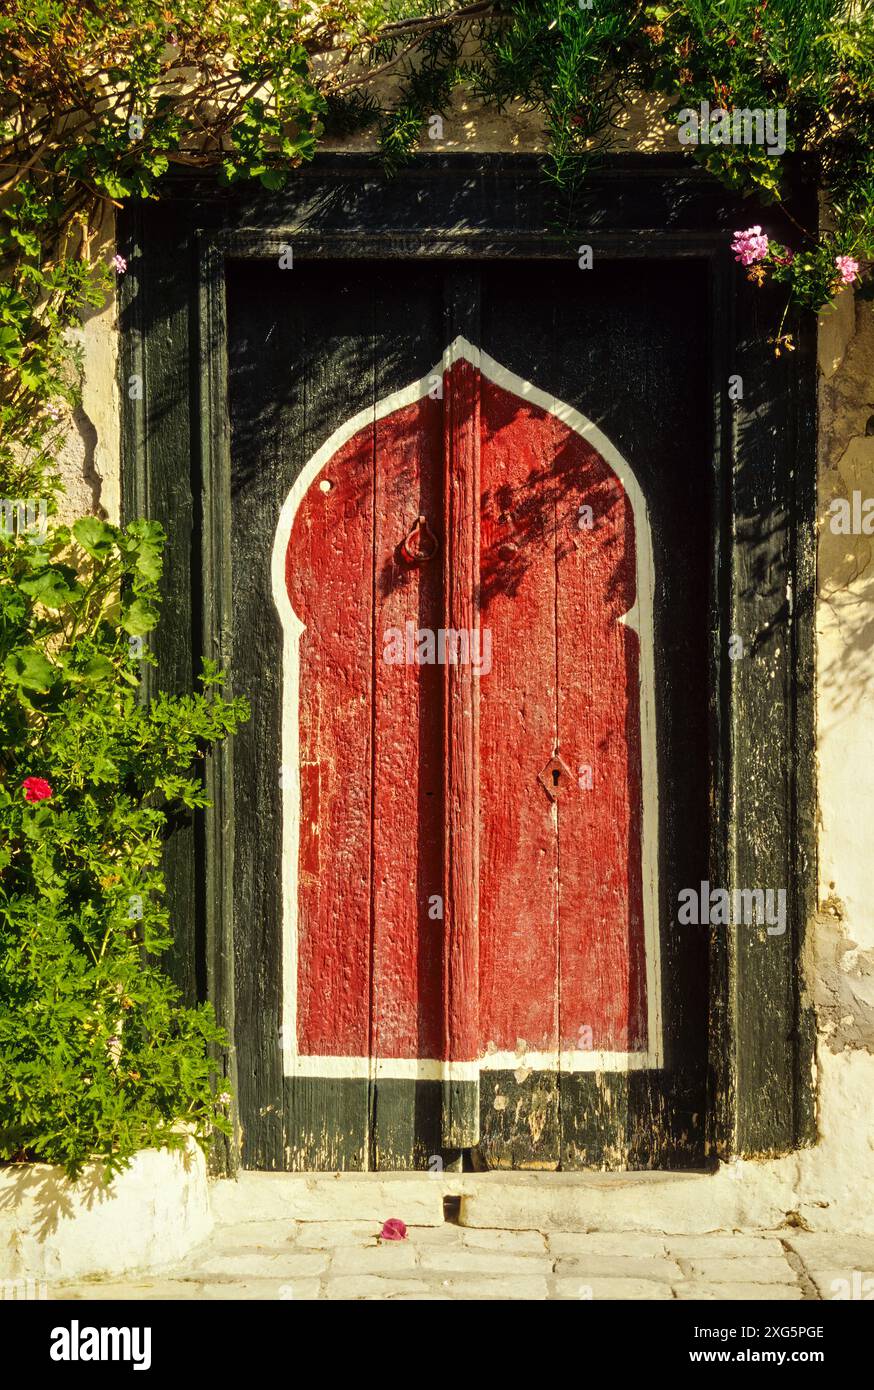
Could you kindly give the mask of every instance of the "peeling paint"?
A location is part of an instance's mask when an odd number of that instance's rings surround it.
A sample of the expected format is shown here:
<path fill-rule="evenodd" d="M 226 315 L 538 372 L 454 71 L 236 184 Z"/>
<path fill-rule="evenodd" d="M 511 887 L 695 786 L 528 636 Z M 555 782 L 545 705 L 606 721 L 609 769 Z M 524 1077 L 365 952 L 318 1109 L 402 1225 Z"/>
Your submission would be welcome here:
<path fill-rule="evenodd" d="M 813 992 L 821 1043 L 837 1054 L 846 1050 L 864 1050 L 874 1055 L 874 949 L 862 950 L 852 938 L 844 922 L 844 905 L 834 893 L 823 902 L 816 920 L 815 937 L 816 961 Z"/>

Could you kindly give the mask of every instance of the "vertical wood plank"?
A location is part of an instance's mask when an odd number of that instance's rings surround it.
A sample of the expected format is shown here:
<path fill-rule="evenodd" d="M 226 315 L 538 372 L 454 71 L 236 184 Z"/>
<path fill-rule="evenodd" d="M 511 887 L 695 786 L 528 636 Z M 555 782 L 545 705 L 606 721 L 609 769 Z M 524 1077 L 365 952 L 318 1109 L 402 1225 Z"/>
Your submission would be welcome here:
<path fill-rule="evenodd" d="M 559 1080 L 556 1068 L 533 1069 L 528 1052 L 558 1055 L 558 809 L 538 778 L 557 748 L 555 503 L 553 477 L 555 422 L 538 407 L 484 379 L 482 390 L 481 526 L 481 623 L 491 635 L 492 670 L 480 687 L 481 814 L 480 995 L 482 1050 L 516 1056 L 514 1069 L 482 1071 L 480 1155 L 491 1168 L 556 1168 L 559 1161 Z M 556 349 L 551 296 L 542 285 L 497 266 L 484 276 L 482 317 L 484 345 L 505 363 L 511 343 L 525 359 L 513 366 L 535 382 Z"/>
<path fill-rule="evenodd" d="M 374 615 L 374 828 L 373 1023 L 370 1160 L 373 1170 L 424 1169 L 448 1160 L 441 1141 L 442 1084 L 438 1079 L 384 1074 L 384 1059 L 441 1057 L 442 1051 L 441 985 L 443 918 L 431 905 L 443 895 L 443 670 L 435 663 L 393 665 L 383 659 L 386 631 L 396 627 L 406 634 L 406 622 L 424 631 L 440 629 L 443 618 L 443 406 L 435 391 L 379 421 L 376 428 Z M 374 284 L 374 397 L 378 403 L 439 365 L 443 348 L 443 272 L 439 266 L 392 264 L 367 278 Z M 439 545 L 435 556 L 420 566 L 403 563 L 399 543 L 423 513 Z"/>
<path fill-rule="evenodd" d="M 203 568 L 202 625 L 204 655 L 230 677 L 232 639 L 232 595 L 230 529 L 230 464 L 227 392 L 227 338 L 224 259 L 214 244 L 200 253 L 200 329 L 201 333 L 200 424 Z M 233 923 L 234 833 L 233 746 L 226 739 L 207 756 L 205 778 L 210 805 L 205 816 L 204 837 L 205 931 L 207 996 L 213 1002 L 218 1023 L 227 1030 L 229 1042 L 222 1059 L 233 1096 L 237 1097 Z M 220 1170 L 232 1173 L 239 1167 L 241 1137 L 237 1105 L 232 1110 L 232 1135 L 220 1145 Z"/>
<path fill-rule="evenodd" d="M 121 281 L 122 361 L 121 399 L 124 404 L 122 522 L 145 517 L 161 522 L 168 538 L 163 557 L 160 623 L 150 642 L 159 662 L 157 668 L 143 664 L 140 697 L 147 703 L 158 690 L 187 694 L 200 663 L 193 656 L 199 641 L 198 599 L 196 490 L 197 416 L 191 401 L 196 398 L 195 365 L 189 346 L 192 322 L 197 320 L 196 277 L 197 258 L 187 212 L 161 206 L 145 217 L 143 209 L 127 210 L 120 231 L 122 248 L 131 270 Z M 202 943 L 198 936 L 200 891 L 193 817 L 180 815 L 173 823 L 162 856 L 174 942 L 161 962 L 181 991 L 187 1005 L 203 998 Z M 129 396 L 129 376 L 138 376 L 143 396 Z"/>
<path fill-rule="evenodd" d="M 447 660 L 445 667 L 445 759 L 443 1037 L 444 1057 L 471 1060 L 479 1055 L 479 688 L 472 664 Z M 444 581 L 445 628 L 470 633 L 479 627 L 480 544 L 480 372 L 462 358 L 444 376 L 444 512 L 445 518 Z M 444 1083 L 442 1132 L 445 1146 L 463 1148 L 473 1146 L 479 1138 L 479 1087 L 463 1086 L 449 1080 Z M 465 326 L 467 339 L 478 342 L 479 275 L 477 271 L 452 271 L 447 275 L 446 336 L 449 345 Z"/>
<path fill-rule="evenodd" d="M 298 888 L 297 1043 L 303 1055 L 368 1056 L 371 1042 L 373 917 L 372 912 L 373 832 L 373 686 L 374 431 L 372 423 L 355 435 L 327 462 L 301 502 L 292 532 L 287 575 L 292 608 L 306 628 L 300 635 L 299 715 L 302 807 Z M 294 360 L 298 372 L 296 449 L 301 467 L 329 433 L 334 401 L 352 395 L 372 408 L 374 401 L 373 288 L 354 273 L 329 288 L 323 266 L 299 262 L 293 292 L 300 304 Z M 331 1167 L 330 1154 L 345 1150 L 339 1167 L 369 1167 L 373 1085 L 364 1076 L 350 1080 L 301 1075 L 292 1080 L 288 1143 L 294 1167 Z M 327 322 L 322 308 L 333 290 L 343 293 L 334 319 Z M 349 357 L 337 353 L 337 340 L 344 341 Z"/>
<path fill-rule="evenodd" d="M 370 1053 L 377 1070 L 381 1059 L 435 1058 L 441 1056 L 440 998 L 441 920 L 428 914 L 432 897 L 442 895 L 443 768 L 441 727 L 442 671 L 436 663 L 386 662 L 387 640 L 402 633 L 406 657 L 416 654 L 415 631 L 436 632 L 442 621 L 442 548 L 422 565 L 406 565 L 398 555 L 399 545 L 420 514 L 425 516 L 436 539 L 441 533 L 442 412 L 440 402 L 427 397 L 376 425 L 375 472 L 374 690 L 372 1035 Z M 379 1109 L 378 1140 L 383 1153 L 389 1140 Z M 414 1137 L 408 1134 L 409 1150 L 394 1162 L 413 1161 Z M 412 1117 L 416 1107 L 410 1094 L 406 1111 Z M 383 1166 L 378 1153 L 373 1166 Z"/>
<path fill-rule="evenodd" d="M 734 439 L 733 504 L 734 536 L 730 631 L 743 640 L 743 653 L 732 662 L 731 763 L 733 854 L 732 889 L 784 894 L 784 919 L 735 927 L 730 990 L 736 1025 L 732 1032 L 736 1087 L 733 1093 L 733 1152 L 745 1156 L 773 1156 L 814 1137 L 807 1077 L 800 1071 L 812 1040 L 811 1010 L 801 999 L 801 951 L 806 927 L 805 906 L 812 899 L 813 839 L 796 800 L 799 768 L 810 751 L 809 721 L 798 718 L 799 705 L 810 712 L 812 649 L 801 622 L 800 604 L 810 618 L 814 533 L 814 412 L 800 403 L 814 400 L 813 324 L 794 313 L 787 321 L 798 351 L 776 363 L 772 346 L 759 324 L 776 320 L 780 303 L 775 289 L 764 302 L 756 287 L 739 277 L 735 292 L 738 320 L 736 370 L 745 384 Z M 806 460 L 806 482 L 795 481 Z M 808 789 L 813 787 L 809 773 L 801 773 Z"/>
<path fill-rule="evenodd" d="M 713 445 L 711 453 L 710 562 L 708 684 L 710 812 L 714 828 L 710 836 L 709 881 L 718 884 L 730 883 L 733 857 L 731 759 L 732 663 L 730 659 L 733 524 L 732 461 L 734 420 L 726 389 L 720 387 L 734 370 L 735 301 L 732 289 L 735 266 L 727 250 L 710 261 L 710 353 L 713 388 Z M 736 1152 L 735 1122 L 737 1073 L 734 1047 L 725 1044 L 735 1036 L 737 1025 L 736 1001 L 730 984 L 735 968 L 735 937 L 718 927 L 711 927 L 709 945 L 710 1006 L 708 1013 L 708 1039 L 706 1153 L 725 1162 Z"/>

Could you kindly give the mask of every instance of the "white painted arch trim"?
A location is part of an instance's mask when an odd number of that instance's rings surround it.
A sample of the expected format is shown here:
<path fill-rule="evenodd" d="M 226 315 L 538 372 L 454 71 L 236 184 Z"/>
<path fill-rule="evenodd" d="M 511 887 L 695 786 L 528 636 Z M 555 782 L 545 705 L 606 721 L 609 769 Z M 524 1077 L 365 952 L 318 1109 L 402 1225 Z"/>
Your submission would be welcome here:
<path fill-rule="evenodd" d="M 529 383 L 460 336 L 449 345 L 432 372 L 357 413 L 337 429 L 306 463 L 283 503 L 275 535 L 271 567 L 273 596 L 283 631 L 282 726 L 282 928 L 281 1034 L 283 1071 L 286 1076 L 460 1080 L 476 1078 L 482 1070 L 515 1070 L 519 1068 L 566 1072 L 631 1071 L 660 1068 L 663 1064 L 662 1007 L 658 896 L 658 798 L 654 650 L 654 566 L 651 529 L 645 498 L 631 467 L 604 433 L 580 412 Z M 449 1062 L 438 1059 L 376 1058 L 303 1055 L 297 1052 L 298 865 L 300 836 L 299 641 L 305 627 L 291 606 L 286 583 L 286 554 L 297 510 L 314 480 L 338 451 L 362 429 L 428 396 L 438 376 L 462 357 L 497 385 L 551 414 L 586 440 L 612 469 L 629 499 L 635 523 L 636 589 L 634 606 L 619 619 L 638 633 L 640 654 L 642 818 L 641 843 L 648 1043 L 647 1052 L 554 1051 L 524 1054 L 492 1052 L 477 1061 Z"/>

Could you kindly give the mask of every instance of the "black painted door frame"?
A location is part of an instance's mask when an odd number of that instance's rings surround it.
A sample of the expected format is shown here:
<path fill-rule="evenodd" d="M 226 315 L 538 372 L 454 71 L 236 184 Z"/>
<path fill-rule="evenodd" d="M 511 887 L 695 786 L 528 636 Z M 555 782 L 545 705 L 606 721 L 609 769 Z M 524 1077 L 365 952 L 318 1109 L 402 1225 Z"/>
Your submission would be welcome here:
<path fill-rule="evenodd" d="M 239 1101 L 245 1166 L 412 1168 L 456 1162 L 465 1147 L 490 1167 L 701 1167 L 705 1153 L 708 931 L 677 921 L 677 892 L 709 875 L 708 702 L 710 454 L 708 273 L 701 261 L 606 261 L 594 277 L 573 259 L 305 259 L 291 273 L 255 256 L 226 261 L 232 592 L 231 658 L 235 690 L 249 698 L 253 717 L 234 739 L 234 922 Z M 611 713 L 625 707 L 624 680 L 607 699 L 592 686 L 612 663 L 587 624 L 584 594 L 564 587 L 594 573 L 580 540 L 581 460 L 539 436 L 530 404 L 505 391 L 516 380 L 596 422 L 647 506 L 632 544 L 650 552 L 656 579 L 642 605 L 654 736 L 646 745 L 659 862 L 643 875 L 659 942 L 642 935 L 652 981 L 617 963 L 634 920 L 615 890 L 635 850 L 611 822 L 622 809 L 576 787 L 550 807 L 541 769 L 557 745 L 571 768 L 593 756 L 595 795 L 636 779 L 609 769 Z M 298 898 L 310 970 L 291 979 L 283 816 L 295 790 L 276 774 L 285 730 L 284 607 L 277 605 L 275 537 L 305 470 L 350 419 L 431 380 L 448 346 L 484 354 L 477 391 L 444 383 L 444 400 L 425 405 L 418 445 L 395 456 L 384 432 L 398 410 L 367 431 L 368 479 L 309 483 L 307 553 L 297 552 L 294 609 L 322 652 L 316 631 L 361 660 L 353 680 L 344 659 L 319 667 L 337 702 L 301 679 L 299 709 L 310 708 L 306 784 L 300 766 L 301 823 L 320 827 L 299 842 L 307 863 Z M 495 667 L 478 686 L 479 733 L 466 760 L 453 758 L 448 696 L 426 671 L 408 683 L 363 640 L 412 612 L 439 627 L 452 588 L 434 564 L 412 574 L 397 563 L 397 542 L 419 512 L 428 512 L 447 571 L 463 572 L 452 509 L 469 460 L 478 474 L 479 623 L 489 632 Z M 654 1004 L 645 1029 L 653 1048 L 597 1059 L 601 1038 L 635 993 Z M 437 1030 L 453 1013 L 476 1065 L 446 1081 L 436 1066 Z M 458 844 L 476 846 L 479 862 L 460 867 L 456 884 L 480 889 L 458 905 L 444 855 Z M 476 417 L 475 445 L 450 461 L 437 423 L 471 441 Z M 436 883 L 449 909 L 436 925 L 427 908 Z M 534 560 L 540 543 L 552 548 L 551 586 Z M 353 710 L 331 736 L 327 706 L 348 706 Z M 465 835 L 464 811 L 478 799 L 478 837 Z M 640 740 L 626 709 L 621 757 Z M 437 781 L 476 766 L 454 795 Z M 455 970 L 448 956 L 476 938 L 477 945 Z M 605 583 L 601 602 L 614 606 L 620 578 Z M 414 690 L 431 706 L 414 714 L 407 701 Z M 554 1024 L 561 1044 L 553 1063 L 547 1042 Z M 285 1037 L 295 997 L 300 1031 Z M 332 1046 L 338 1010 L 346 1046 Z M 271 1023 L 283 1016 L 283 1056 Z M 592 1017 L 591 1047 L 575 1047 Z M 422 1054 L 412 1075 L 409 1044 Z M 326 549 L 311 561 L 316 534 Z"/>
<path fill-rule="evenodd" d="M 789 314 L 796 351 L 776 359 L 769 339 L 783 310 L 778 293 L 751 287 L 730 256 L 730 232 L 758 220 L 782 231 L 782 214 L 735 199 L 700 170 L 666 155 L 608 160 L 576 198 L 572 231 L 566 231 L 535 159 L 519 156 L 426 156 L 386 182 L 375 160 L 327 154 L 293 176 L 284 194 L 224 193 L 202 176 L 174 178 L 158 204 L 131 207 L 121 216 L 120 249 L 130 266 L 122 285 L 123 515 L 156 517 L 169 532 L 164 608 L 156 642 L 157 678 L 166 689 L 189 689 L 203 653 L 227 666 L 231 612 L 225 269 L 228 259 L 301 258 L 566 259 L 591 245 L 595 261 L 692 259 L 707 265 L 710 297 L 713 505 L 707 524 L 713 557 L 710 601 L 711 883 L 729 887 L 786 886 L 789 906 L 787 932 L 766 938 L 742 928 L 711 927 L 707 1147 L 711 1158 L 782 1153 L 814 1139 L 813 1022 L 801 977 L 804 934 L 815 905 L 813 645 L 815 566 L 815 321 Z M 207 785 L 214 807 L 200 822 L 178 826 L 167 846 L 167 870 L 176 943 L 170 965 L 187 999 L 209 998 L 233 1038 L 233 748 L 227 747 L 208 758 Z M 800 176 L 794 215 L 807 226 L 815 220 L 815 192 Z M 238 1135 L 219 1153 L 219 1167 L 232 1172 L 239 1163 Z M 744 658 L 729 659 L 731 637 L 744 641 Z M 740 401 L 728 395 L 732 375 L 743 383 Z M 234 1049 L 227 1068 L 234 1082 Z"/>

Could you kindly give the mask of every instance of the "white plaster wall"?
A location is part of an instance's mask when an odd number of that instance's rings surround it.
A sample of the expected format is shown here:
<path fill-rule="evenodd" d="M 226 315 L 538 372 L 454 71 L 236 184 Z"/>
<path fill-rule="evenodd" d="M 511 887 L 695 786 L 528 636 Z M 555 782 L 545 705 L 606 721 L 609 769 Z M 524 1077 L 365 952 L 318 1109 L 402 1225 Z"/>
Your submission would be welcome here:
<path fill-rule="evenodd" d="M 796 1212 L 805 1223 L 824 1229 L 874 1231 L 874 977 L 874 905 L 871 892 L 874 844 L 874 537 L 835 537 L 823 522 L 833 496 L 850 496 L 854 487 L 874 498 L 874 307 L 846 291 L 820 324 L 819 599 L 817 604 L 819 837 L 820 905 L 811 935 L 805 973 L 818 1015 L 818 1120 L 822 1141 L 814 1150 L 777 1161 L 743 1165 L 730 1179 L 747 1193 L 749 1217 L 770 1209 Z M 112 519 L 119 513 L 119 403 L 116 382 L 117 324 L 113 301 L 83 325 L 84 401 L 63 462 L 71 512 L 101 508 Z M 471 103 L 460 93 L 444 121 L 442 141 L 422 140 L 422 152 L 452 149 L 526 151 L 544 148 L 540 118 L 516 104 L 504 115 L 473 115 Z M 660 116 L 659 102 L 646 100 L 629 109 L 622 139 L 625 148 L 664 149 L 674 137 Z M 334 149 L 372 149 L 373 137 L 368 134 L 331 144 Z"/>
<path fill-rule="evenodd" d="M 820 911 L 815 930 L 814 992 L 819 1014 L 821 1046 L 849 1062 L 854 1053 L 860 1066 L 859 1085 L 874 1096 L 874 909 L 871 890 L 874 872 L 874 537 L 834 535 L 828 507 L 833 498 L 874 497 L 874 308 L 870 302 L 855 302 L 849 290 L 841 296 L 836 311 L 823 316 L 820 327 L 819 557 L 817 738 L 820 812 L 819 839 Z M 860 1089 L 858 1123 L 867 1127 L 869 1148 L 874 1146 L 874 1119 Z"/>
<path fill-rule="evenodd" d="M 112 522 L 118 522 L 120 515 L 120 401 L 117 381 L 118 359 L 117 297 L 114 286 L 104 306 L 90 313 L 79 330 L 70 335 L 82 354 L 81 404 L 68 414 L 68 430 L 59 461 L 64 495 L 60 513 L 62 519 L 68 521 L 87 513 L 94 513 Z M 106 219 L 94 253 L 95 259 L 111 259 L 115 249 L 114 217 L 110 214 Z"/>
<path fill-rule="evenodd" d="M 79 1278 L 120 1275 L 135 1270 L 159 1269 L 179 1262 L 213 1230 L 205 1156 L 192 1137 L 183 1149 L 142 1149 L 107 1189 L 101 1163 L 88 1164 L 78 1180 L 71 1183 L 59 1168 L 43 1164 L 12 1164 L 0 1168 L 0 1301 L 7 1281 L 39 1280 L 49 1284 Z M 5 1297 L 24 1296 L 14 1290 Z"/>

